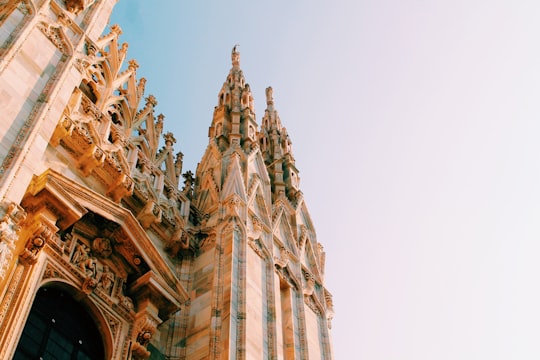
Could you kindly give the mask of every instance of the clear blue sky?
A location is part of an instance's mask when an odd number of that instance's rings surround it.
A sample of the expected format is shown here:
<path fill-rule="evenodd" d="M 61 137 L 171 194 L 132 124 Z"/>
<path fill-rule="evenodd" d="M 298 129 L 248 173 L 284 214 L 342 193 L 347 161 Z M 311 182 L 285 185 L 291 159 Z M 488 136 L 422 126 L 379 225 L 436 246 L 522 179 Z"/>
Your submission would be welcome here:
<path fill-rule="evenodd" d="M 240 44 L 241 66 L 254 94 L 258 119 L 264 114 L 265 87 L 272 85 L 276 106 L 292 140 L 303 191 L 322 244 L 327 252 L 327 285 L 333 293 L 336 311 L 332 332 L 336 359 L 399 360 L 540 359 L 540 105 L 540 2 L 523 0 L 413 0 L 181 1 L 120 0 L 113 21 L 125 29 L 121 40 L 130 43 L 128 58 L 136 58 L 141 66 L 137 75 L 148 78 L 147 93 L 157 96 L 158 110 L 166 115 L 165 128 L 176 134 L 176 149 L 185 152 L 186 168 L 194 170 L 207 144 L 207 132 L 220 88 L 230 68 L 230 51 L 234 44 Z"/>

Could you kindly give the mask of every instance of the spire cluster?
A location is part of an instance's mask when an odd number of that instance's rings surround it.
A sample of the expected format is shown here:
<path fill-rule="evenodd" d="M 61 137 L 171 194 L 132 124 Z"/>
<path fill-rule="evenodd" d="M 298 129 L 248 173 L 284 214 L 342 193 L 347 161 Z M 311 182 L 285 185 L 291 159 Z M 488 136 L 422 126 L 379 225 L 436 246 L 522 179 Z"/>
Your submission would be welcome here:
<path fill-rule="evenodd" d="M 218 95 L 218 103 L 215 108 L 212 123 L 209 130 L 209 137 L 211 142 L 215 141 L 222 152 L 232 147 L 238 146 L 248 153 L 258 148 L 268 168 L 269 173 L 275 185 L 276 196 L 283 193 L 293 200 L 299 196 L 299 179 L 292 151 L 292 142 L 285 127 L 283 127 L 278 113 L 274 106 L 273 87 L 266 88 L 266 107 L 260 131 L 256 121 L 253 97 L 250 87 L 246 82 L 240 66 L 240 54 L 236 44 L 231 51 L 232 67 Z"/>

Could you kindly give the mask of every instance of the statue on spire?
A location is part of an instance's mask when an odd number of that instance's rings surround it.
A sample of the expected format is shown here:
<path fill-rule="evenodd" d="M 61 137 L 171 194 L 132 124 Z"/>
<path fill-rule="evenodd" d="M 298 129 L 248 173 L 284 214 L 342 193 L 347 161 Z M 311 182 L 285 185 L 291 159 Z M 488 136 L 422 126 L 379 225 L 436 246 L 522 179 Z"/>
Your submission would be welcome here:
<path fill-rule="evenodd" d="M 266 99 L 267 105 L 273 105 L 273 91 L 272 87 L 267 87 L 266 90 Z"/>
<path fill-rule="evenodd" d="M 239 66 L 240 64 L 240 54 L 237 50 L 237 48 L 240 46 L 237 44 L 233 47 L 231 57 L 233 66 Z"/>

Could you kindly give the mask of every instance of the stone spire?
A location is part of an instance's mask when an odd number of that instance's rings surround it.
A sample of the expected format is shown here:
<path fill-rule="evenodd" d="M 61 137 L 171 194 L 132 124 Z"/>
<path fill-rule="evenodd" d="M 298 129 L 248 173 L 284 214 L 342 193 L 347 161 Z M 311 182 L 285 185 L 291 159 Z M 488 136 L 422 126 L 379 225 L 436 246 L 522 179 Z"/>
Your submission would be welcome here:
<path fill-rule="evenodd" d="M 215 108 L 212 122 L 209 132 L 210 141 L 217 141 L 219 148 L 223 151 L 232 146 L 240 146 L 248 152 L 256 141 L 257 127 L 255 116 L 254 102 L 250 87 L 246 82 L 242 71 L 240 68 L 240 54 L 238 51 L 238 45 L 234 45 L 231 53 L 232 67 L 218 95 L 218 104 Z"/>
<path fill-rule="evenodd" d="M 274 108 L 273 90 L 271 86 L 266 89 L 266 99 L 267 107 L 264 114 L 259 138 L 261 150 L 273 184 L 272 190 L 275 197 L 279 197 L 283 192 L 290 200 L 294 202 L 300 194 L 299 187 L 299 179 L 292 151 L 292 142 L 287 132 L 286 128 L 282 126 L 278 112 Z"/>

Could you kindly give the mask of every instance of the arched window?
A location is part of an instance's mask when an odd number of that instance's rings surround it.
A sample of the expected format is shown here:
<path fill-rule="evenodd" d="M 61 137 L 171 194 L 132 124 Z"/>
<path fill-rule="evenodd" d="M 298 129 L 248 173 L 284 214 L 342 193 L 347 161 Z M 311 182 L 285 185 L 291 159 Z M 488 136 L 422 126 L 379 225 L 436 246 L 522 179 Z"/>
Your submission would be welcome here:
<path fill-rule="evenodd" d="M 102 338 L 94 321 L 84 307 L 65 291 L 51 287 L 39 289 L 15 353 L 14 359 L 69 359 L 96 360 L 105 358 L 104 348 Z"/>

